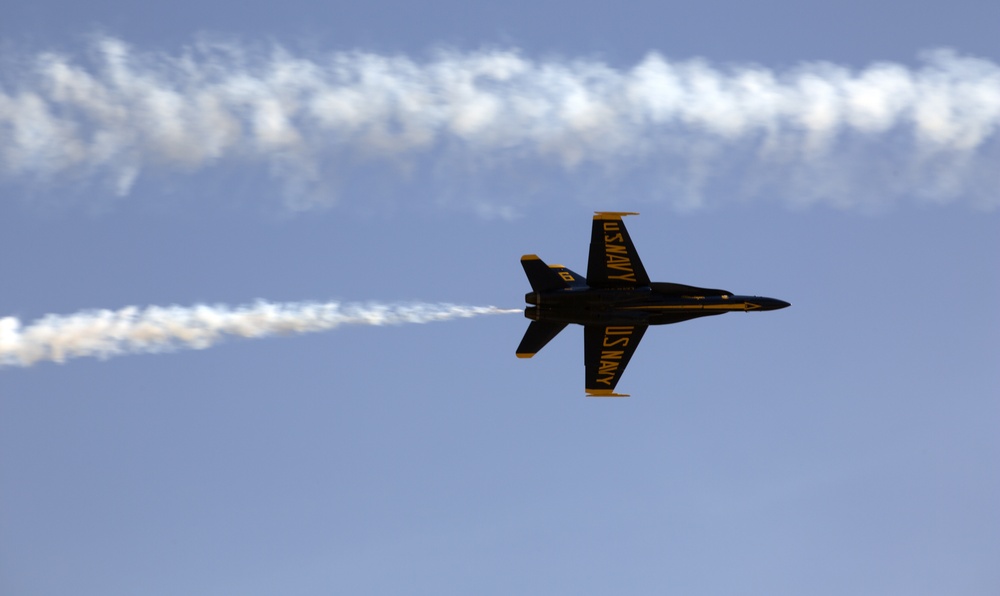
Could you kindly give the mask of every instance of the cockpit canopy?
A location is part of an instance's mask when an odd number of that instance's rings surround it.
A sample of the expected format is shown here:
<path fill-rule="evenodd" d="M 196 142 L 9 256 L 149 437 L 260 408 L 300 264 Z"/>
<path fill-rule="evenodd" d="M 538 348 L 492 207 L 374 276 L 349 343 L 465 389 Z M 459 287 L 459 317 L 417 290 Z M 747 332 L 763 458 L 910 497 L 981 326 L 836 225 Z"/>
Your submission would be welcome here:
<path fill-rule="evenodd" d="M 658 294 L 682 296 L 707 296 L 728 298 L 732 293 L 726 290 L 703 288 L 676 283 L 664 282 L 655 282 L 651 284 L 651 289 Z"/>

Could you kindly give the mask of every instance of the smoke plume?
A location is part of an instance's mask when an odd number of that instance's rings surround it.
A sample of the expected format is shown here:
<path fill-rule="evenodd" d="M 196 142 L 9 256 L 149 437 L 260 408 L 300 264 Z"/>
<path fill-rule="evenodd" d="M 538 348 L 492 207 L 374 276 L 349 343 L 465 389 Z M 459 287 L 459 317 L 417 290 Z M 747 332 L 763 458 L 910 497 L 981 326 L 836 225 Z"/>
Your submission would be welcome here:
<path fill-rule="evenodd" d="M 277 334 L 297 334 L 329 330 L 344 325 L 383 325 L 431 322 L 493 314 L 520 313 L 520 309 L 418 303 L 400 304 L 343 304 L 335 302 L 319 303 L 259 303 L 237 307 L 200 305 L 192 307 L 127 307 L 116 311 L 106 310 L 87 311 L 69 315 L 48 315 L 23 328 L 16 317 L 0 317 L 0 366 L 30 366 L 41 361 L 63 362 L 71 358 L 91 356 L 103 359 L 118 355 L 166 352 L 184 348 L 205 349 L 228 337 L 258 338 Z"/>
<path fill-rule="evenodd" d="M 515 50 L 441 51 L 426 59 L 352 51 L 300 56 L 278 45 L 263 51 L 239 44 L 199 43 L 174 53 L 136 51 L 118 39 L 97 39 L 85 58 L 50 52 L 7 60 L 0 75 L 0 174 L 12 181 L 86 180 L 109 184 L 116 194 L 127 195 L 145 172 L 187 173 L 239 163 L 261 166 L 284 185 L 291 208 L 306 209 L 330 202 L 330 190 L 365 165 L 396 172 L 401 179 L 418 171 L 451 185 L 462 179 L 504 181 L 507 197 L 486 197 L 495 209 L 513 208 L 533 183 L 509 189 L 510 181 L 540 168 L 566 177 L 639 182 L 652 189 L 649 200 L 670 200 L 680 207 L 698 207 L 723 174 L 734 180 L 726 200 L 766 198 L 796 205 L 822 203 L 846 208 L 896 200 L 961 201 L 990 210 L 1000 203 L 1000 65 L 944 49 L 923 54 L 916 67 L 883 61 L 858 69 L 818 61 L 779 71 L 756 65 L 715 65 L 700 59 L 673 61 L 653 52 L 631 68 L 617 68 L 592 59 L 536 59 Z M 489 193 L 490 183 L 470 184 Z"/>

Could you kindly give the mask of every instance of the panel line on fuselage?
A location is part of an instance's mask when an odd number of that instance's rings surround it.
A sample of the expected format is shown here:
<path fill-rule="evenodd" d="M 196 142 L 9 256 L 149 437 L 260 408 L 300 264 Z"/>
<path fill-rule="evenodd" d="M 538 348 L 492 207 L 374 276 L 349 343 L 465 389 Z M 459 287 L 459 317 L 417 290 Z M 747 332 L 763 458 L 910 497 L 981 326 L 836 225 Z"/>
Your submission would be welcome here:
<path fill-rule="evenodd" d="M 626 310 L 712 310 L 731 311 L 752 310 L 760 307 L 758 305 L 747 302 L 735 302 L 724 304 L 707 304 L 703 303 L 672 305 L 621 306 L 617 309 Z"/>

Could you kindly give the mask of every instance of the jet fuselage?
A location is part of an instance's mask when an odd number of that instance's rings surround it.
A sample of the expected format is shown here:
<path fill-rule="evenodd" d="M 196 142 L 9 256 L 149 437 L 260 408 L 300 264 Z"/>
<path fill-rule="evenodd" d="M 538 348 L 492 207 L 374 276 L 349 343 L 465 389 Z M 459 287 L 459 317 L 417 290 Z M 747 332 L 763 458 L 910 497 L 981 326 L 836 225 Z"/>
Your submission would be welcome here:
<path fill-rule="evenodd" d="M 656 286 L 662 285 L 676 288 L 679 284 L 654 284 L 646 287 L 623 289 L 570 288 L 545 292 L 531 292 L 525 295 L 526 304 L 534 305 L 525 309 L 525 316 L 531 320 L 583 325 L 594 324 L 602 325 L 629 324 L 661 325 L 732 312 L 768 311 L 788 307 L 788 302 L 766 297 L 733 295 L 721 291 L 682 286 L 690 290 L 683 294 L 658 290 Z"/>

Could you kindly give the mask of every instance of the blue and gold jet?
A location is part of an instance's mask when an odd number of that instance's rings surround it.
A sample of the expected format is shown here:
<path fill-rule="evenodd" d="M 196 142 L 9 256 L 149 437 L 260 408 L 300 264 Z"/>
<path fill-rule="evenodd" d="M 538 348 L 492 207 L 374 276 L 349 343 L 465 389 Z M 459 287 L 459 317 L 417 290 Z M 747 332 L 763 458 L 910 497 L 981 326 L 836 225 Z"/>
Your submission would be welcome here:
<path fill-rule="evenodd" d="M 561 265 L 546 265 L 537 255 L 523 255 L 521 262 L 533 291 L 525 295 L 525 316 L 532 320 L 517 350 L 518 358 L 531 358 L 570 323 L 584 325 L 586 380 L 586 394 L 596 397 L 628 397 L 614 390 L 648 326 L 669 324 L 736 311 L 749 312 L 776 310 L 790 306 L 788 302 L 772 298 L 734 295 L 729 291 L 696 287 L 674 283 L 651 282 L 645 270 L 622 220 L 623 216 L 638 214 L 631 212 L 596 212 L 594 216 L 587 275 L 586 279 Z"/>

